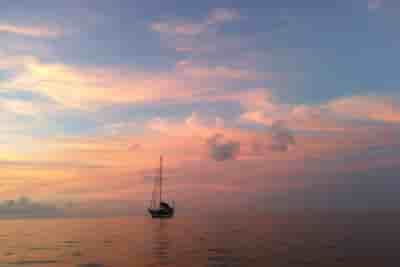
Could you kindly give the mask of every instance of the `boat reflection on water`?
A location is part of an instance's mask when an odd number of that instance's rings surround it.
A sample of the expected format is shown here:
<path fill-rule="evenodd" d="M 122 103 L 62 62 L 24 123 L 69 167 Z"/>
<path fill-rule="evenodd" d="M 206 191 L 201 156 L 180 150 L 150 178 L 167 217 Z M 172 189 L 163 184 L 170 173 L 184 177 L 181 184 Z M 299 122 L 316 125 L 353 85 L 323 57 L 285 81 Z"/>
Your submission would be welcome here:
<path fill-rule="evenodd" d="M 169 237 L 168 221 L 161 220 L 158 222 L 153 224 L 153 229 L 152 234 L 153 232 L 152 249 L 153 259 L 152 266 L 169 266 L 173 263 L 171 256 L 171 241 Z"/>

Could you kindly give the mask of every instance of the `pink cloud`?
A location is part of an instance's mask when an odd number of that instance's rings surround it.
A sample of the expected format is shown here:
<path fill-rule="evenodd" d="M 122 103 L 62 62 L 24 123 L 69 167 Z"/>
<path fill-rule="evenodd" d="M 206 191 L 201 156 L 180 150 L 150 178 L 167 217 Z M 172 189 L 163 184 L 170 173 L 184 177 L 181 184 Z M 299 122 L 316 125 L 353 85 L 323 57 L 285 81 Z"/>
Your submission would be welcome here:
<path fill-rule="evenodd" d="M 182 121 L 171 121 L 167 119 L 163 118 L 155 118 L 150 120 L 147 124 L 147 128 L 153 131 L 170 136 L 176 137 L 187 138 L 192 138 L 194 137 L 205 140 L 207 138 L 213 135 L 217 132 L 224 132 L 226 135 L 230 131 L 229 135 L 232 136 L 235 130 L 230 130 L 223 127 L 224 123 L 222 119 L 218 117 L 211 119 L 202 118 L 198 114 L 193 112 L 193 113 Z"/>
<path fill-rule="evenodd" d="M 270 126 L 277 121 L 285 121 L 289 128 L 297 130 L 328 132 L 338 132 L 353 128 L 351 121 L 354 120 L 371 122 L 376 121 L 391 123 L 396 123 L 400 122 L 400 103 L 393 98 L 382 96 L 357 96 L 335 99 L 326 103 L 322 103 L 318 105 L 290 105 L 280 102 L 271 95 L 267 89 L 258 89 L 253 91 L 247 95 L 239 96 L 240 102 L 245 110 L 240 118 L 244 121 Z"/>
<path fill-rule="evenodd" d="M 350 119 L 356 119 L 378 121 L 394 123 L 400 122 L 400 102 L 395 99 L 390 97 L 380 96 L 351 96 L 351 97 L 336 99 L 330 102 L 326 105 L 329 110 L 340 116 Z"/>
<path fill-rule="evenodd" d="M 38 38 L 53 38 L 58 37 L 62 35 L 62 31 L 59 29 L 49 27 L 45 26 L 22 26 L 11 24 L 4 23 L 0 23 L 0 32 L 12 33 L 13 34 L 21 35 Z"/>

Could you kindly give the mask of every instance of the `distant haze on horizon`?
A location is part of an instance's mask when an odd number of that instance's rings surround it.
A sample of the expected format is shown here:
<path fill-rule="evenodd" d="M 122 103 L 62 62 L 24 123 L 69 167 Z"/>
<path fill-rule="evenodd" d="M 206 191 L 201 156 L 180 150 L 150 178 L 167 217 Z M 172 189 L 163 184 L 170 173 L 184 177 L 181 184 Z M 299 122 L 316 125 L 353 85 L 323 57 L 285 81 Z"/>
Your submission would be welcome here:
<path fill-rule="evenodd" d="M 189 214 L 192 209 L 216 212 L 226 209 L 263 211 L 276 210 L 395 210 L 399 201 L 400 141 L 400 52 L 399 26 L 400 2 L 396 0 L 278 1 L 156 1 L 61 1 L 39 0 L 35 1 L 6 1 L 0 4 L 0 120 L 3 126 L 0 130 L 0 218 L 27 217 L 127 215 L 139 213 L 148 205 L 160 154 L 165 158 L 165 197 L 177 201 L 177 208 Z"/>

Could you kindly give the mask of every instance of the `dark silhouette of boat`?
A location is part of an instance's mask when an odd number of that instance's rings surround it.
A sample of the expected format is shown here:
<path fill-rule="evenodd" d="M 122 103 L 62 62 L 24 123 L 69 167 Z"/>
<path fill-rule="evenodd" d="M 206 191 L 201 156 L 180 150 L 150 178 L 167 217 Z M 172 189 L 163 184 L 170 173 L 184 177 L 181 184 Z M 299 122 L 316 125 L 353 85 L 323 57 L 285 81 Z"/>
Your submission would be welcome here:
<path fill-rule="evenodd" d="M 174 216 L 175 207 L 167 202 L 162 200 L 162 166 L 163 160 L 161 155 L 160 158 L 160 164 L 159 175 L 158 179 L 155 179 L 155 183 L 154 185 L 151 203 L 150 208 L 149 206 L 148 211 L 152 217 L 153 218 L 170 218 Z"/>

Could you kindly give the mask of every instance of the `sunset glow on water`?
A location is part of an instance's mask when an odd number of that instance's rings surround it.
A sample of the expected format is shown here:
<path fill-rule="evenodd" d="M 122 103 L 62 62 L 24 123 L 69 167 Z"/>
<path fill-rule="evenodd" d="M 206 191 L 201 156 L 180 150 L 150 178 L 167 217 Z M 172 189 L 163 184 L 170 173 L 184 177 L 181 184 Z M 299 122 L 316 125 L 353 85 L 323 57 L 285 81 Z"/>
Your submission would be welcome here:
<path fill-rule="evenodd" d="M 154 220 L 141 216 L 107 219 L 67 219 L 15 220 L 4 221 L 0 223 L 2 229 L 0 262 L 2 266 L 136 266 L 298 266 L 373 266 L 398 262 L 399 258 L 395 248 L 400 244 L 400 236 L 396 228 L 399 222 L 399 216 L 395 214 L 385 214 L 379 218 L 371 218 L 370 214 L 358 214 L 304 215 L 298 214 L 286 215 L 280 214 L 270 216 L 228 217 L 212 217 L 206 218 L 182 217 L 171 220 Z M 391 223 L 386 222 L 390 217 Z"/>

